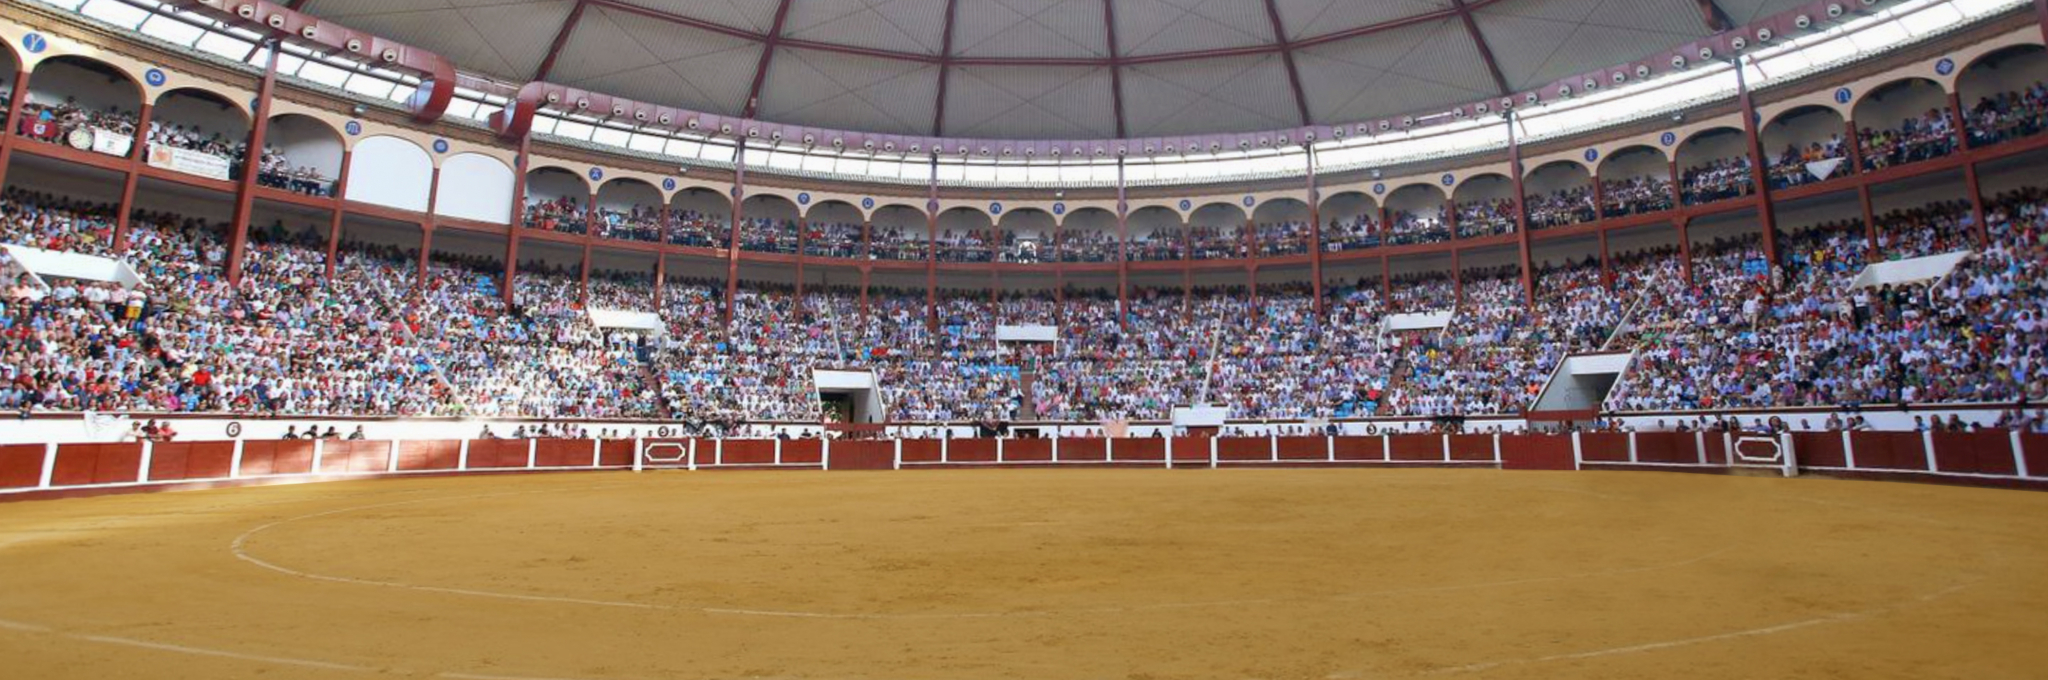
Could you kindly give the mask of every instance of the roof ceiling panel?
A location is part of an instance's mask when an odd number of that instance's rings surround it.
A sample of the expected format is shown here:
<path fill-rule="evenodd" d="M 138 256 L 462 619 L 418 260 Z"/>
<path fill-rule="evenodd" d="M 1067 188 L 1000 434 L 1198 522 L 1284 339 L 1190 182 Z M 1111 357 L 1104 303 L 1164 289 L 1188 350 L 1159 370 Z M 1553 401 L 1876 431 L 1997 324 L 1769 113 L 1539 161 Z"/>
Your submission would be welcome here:
<path fill-rule="evenodd" d="M 947 91 L 945 136 L 1007 138 L 1104 138 L 1116 135 L 1109 71 L 1106 67 L 1064 67 L 1030 68 L 993 66 L 952 68 Z"/>
<path fill-rule="evenodd" d="M 1460 20 L 1446 19 L 1425 24 L 1386 31 L 1369 40 L 1344 41 L 1307 48 L 1297 54 L 1297 62 L 1313 115 L 1318 122 L 1338 124 L 1356 122 L 1378 117 L 1419 112 L 1491 97 L 1498 93 L 1475 46 Z"/>
<path fill-rule="evenodd" d="M 763 119 L 792 124 L 897 134 L 929 134 L 932 114 L 930 103 L 935 100 L 938 66 L 925 63 L 786 48 L 776 54 L 764 85 L 759 116 Z"/>
<path fill-rule="evenodd" d="M 892 49 L 930 55 L 937 55 L 943 42 L 945 0 L 794 0 L 784 26 L 784 36 L 797 39 L 880 49 Z"/>
<path fill-rule="evenodd" d="M 762 50 L 760 43 L 641 18 L 629 13 L 599 8 L 587 9 L 560 54 L 550 79 L 620 96 L 722 114 L 738 114 L 742 109 Z"/>
<path fill-rule="evenodd" d="M 1635 0 L 1525 0 L 1481 9 L 1474 15 L 1479 27 L 1500 62 L 1511 87 L 1527 90 L 1565 77 L 1634 60 L 1709 35 L 1696 5 L 1689 8 L 1670 3 Z"/>
<path fill-rule="evenodd" d="M 1275 54 L 1142 64 L 1125 69 L 1123 77 L 1127 132 L 1134 137 L 1192 134 L 1229 130 L 1265 130 L 1292 126 L 1300 123 L 1283 61 Z"/>
<path fill-rule="evenodd" d="M 1103 26 L 1102 0 L 958 0 L 953 47 L 955 54 L 979 57 L 1108 57 L 1107 33 Z"/>
<path fill-rule="evenodd" d="M 680 16 L 707 21 L 756 33 L 766 33 L 772 28 L 775 13 L 780 5 L 780 0 L 617 0 L 623 4 L 638 6 Z"/>
<path fill-rule="evenodd" d="M 314 0 L 303 7 L 306 11 L 379 36 L 435 50 L 464 68 L 505 79 L 520 80 L 532 77 L 557 31 L 574 6 L 574 0 L 356 0 Z"/>
<path fill-rule="evenodd" d="M 1264 4 L 1256 0 L 1116 0 L 1115 9 L 1119 49 L 1129 55 L 1144 55 L 1251 46 L 1273 43 L 1273 29 Z"/>

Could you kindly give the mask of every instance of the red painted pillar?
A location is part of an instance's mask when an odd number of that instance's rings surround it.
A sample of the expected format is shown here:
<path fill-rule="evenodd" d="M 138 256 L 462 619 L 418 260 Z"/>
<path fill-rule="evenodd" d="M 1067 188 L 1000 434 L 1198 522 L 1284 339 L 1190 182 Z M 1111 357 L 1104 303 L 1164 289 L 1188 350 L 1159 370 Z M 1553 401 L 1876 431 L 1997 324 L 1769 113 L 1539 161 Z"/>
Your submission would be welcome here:
<path fill-rule="evenodd" d="M 938 324 L 936 293 L 936 255 L 938 248 L 936 241 L 936 235 L 940 204 L 937 199 L 936 170 L 936 156 L 931 161 L 932 168 L 927 207 L 927 234 L 926 271 L 927 277 L 926 316 L 928 330 L 936 332 Z"/>
<path fill-rule="evenodd" d="M 1458 308 L 1462 308 L 1465 302 L 1463 279 L 1463 271 L 1461 263 L 1461 254 L 1459 249 L 1453 248 L 1451 252 L 1452 258 L 1452 271 L 1454 282 L 1454 290 L 1455 304 Z"/>
<path fill-rule="evenodd" d="M 428 276 L 432 237 L 436 226 L 436 210 L 442 169 L 437 165 L 432 171 L 429 201 L 425 217 L 421 224 L 422 230 L 422 239 L 419 256 L 416 283 L 416 287 L 424 284 Z"/>
<path fill-rule="evenodd" d="M 1866 181 L 1858 181 L 1857 188 L 1861 214 L 1864 223 L 1867 246 L 1866 261 L 1875 262 L 1882 259 L 1869 186 Z M 1864 173 L 1864 165 L 1861 140 L 1855 122 L 1849 119 L 1845 124 L 1848 137 L 1845 143 L 1849 149 L 1852 172 L 1859 175 Z"/>
<path fill-rule="evenodd" d="M 326 265 L 324 282 L 331 285 L 337 267 L 339 243 L 345 214 L 345 199 L 348 175 L 352 166 L 353 154 L 352 150 L 344 150 L 339 178 L 336 181 L 333 193 L 329 235 L 326 253 Z"/>
<path fill-rule="evenodd" d="M 1602 287 L 1610 293 L 1614 292 L 1614 278 L 1608 241 L 1608 235 L 1605 229 L 1599 229 L 1597 233 L 1599 242 L 1601 266 L 1601 277 Z"/>
<path fill-rule="evenodd" d="M 1524 175 L 1518 139 L 1515 133 L 1514 118 L 1511 110 L 1506 116 L 1510 153 L 1510 171 L 1513 181 L 1516 226 L 1520 251 L 1521 281 L 1525 295 L 1525 301 L 1532 309 L 1535 304 L 1530 231 L 1528 225 Z"/>
<path fill-rule="evenodd" d="M 658 250 L 654 274 L 653 292 L 656 305 L 657 313 L 665 308 L 666 253 Z"/>
<path fill-rule="evenodd" d="M 1774 289 L 1776 285 L 1776 266 L 1780 261 L 1777 248 L 1775 208 L 1772 202 L 1768 173 L 1768 157 L 1762 149 L 1757 111 L 1747 82 L 1742 58 L 1738 56 L 1736 60 L 1736 72 L 1739 89 L 1740 113 L 1743 121 L 1748 153 L 1752 166 L 1752 179 L 1754 186 L 1766 260 L 1772 269 L 1769 285 Z"/>
<path fill-rule="evenodd" d="M 859 316 L 864 325 L 869 315 L 869 288 L 872 265 L 872 216 L 864 216 L 861 233 L 861 262 L 859 266 L 860 278 Z"/>
<path fill-rule="evenodd" d="M 1676 221 L 1680 248 L 1682 281 L 1687 288 L 1691 288 L 1694 282 L 1693 269 L 1693 261 L 1691 251 L 1691 241 L 1689 235 L 1689 218 L 1681 216 Z"/>
<path fill-rule="evenodd" d="M 1988 244 L 1988 226 L 1985 221 L 1985 215 L 1981 187 L 1975 161 L 1967 159 L 1967 155 L 1973 150 L 1971 138 L 1967 128 L 1959 92 L 1951 92 L 1949 96 L 1951 119 L 1956 137 L 1957 147 L 1966 157 L 1964 163 L 1965 179 L 1971 205 L 1975 226 L 1975 236 L 1977 244 L 1980 248 Z"/>
<path fill-rule="evenodd" d="M 0 130 L 0 186 L 4 186 L 7 172 L 13 150 L 21 142 L 21 137 L 18 133 L 22 124 L 22 111 L 29 89 L 30 71 L 23 69 L 16 71 L 14 80 L 15 86 L 7 105 L 7 130 Z"/>
<path fill-rule="evenodd" d="M 511 214 L 503 276 L 500 283 L 502 301 L 508 305 L 515 303 L 514 290 L 516 279 L 520 244 L 523 231 L 526 227 L 525 220 L 529 157 L 531 137 L 527 135 L 520 139 L 514 166 L 514 184 L 511 200 Z"/>
<path fill-rule="evenodd" d="M 797 318 L 801 319 L 804 309 L 802 304 L 805 282 L 805 262 L 809 256 L 807 252 L 808 233 L 810 224 L 808 220 L 801 217 L 796 221 L 797 234 L 795 307 Z"/>
<path fill-rule="evenodd" d="M 267 133 L 269 113 L 274 93 L 279 52 L 276 43 L 272 40 L 264 73 L 259 85 L 248 143 L 248 152 L 245 156 L 234 209 L 226 265 L 226 274 L 230 283 L 239 283 L 242 269 L 241 264 L 246 251 L 249 223 L 253 209 L 254 190 Z M 138 137 L 145 131 L 138 130 Z M 431 220 L 431 198 L 429 214 Z M 438 180 L 438 168 L 435 175 Z"/>
<path fill-rule="evenodd" d="M 1316 169 L 1316 156 L 1313 146 L 1307 146 L 1308 163 L 1308 190 L 1310 230 L 1308 246 L 1311 254 L 1311 276 L 1314 314 L 1319 318 L 1324 318 L 1327 311 L 1323 295 L 1324 279 L 1323 273 L 1324 253 L 1321 230 L 1322 225 L 1320 191 L 1317 184 Z"/>
<path fill-rule="evenodd" d="M 1382 256 L 1382 303 L 1389 309 L 1391 309 L 1391 289 L 1390 258 L 1386 256 Z"/>
<path fill-rule="evenodd" d="M 1130 267 L 1127 192 L 1124 160 L 1120 157 L 1118 161 L 1117 190 L 1117 204 L 1116 209 L 1119 244 L 1118 245 L 1118 307 L 1117 318 L 1120 329 L 1128 327 L 1129 281 Z"/>
<path fill-rule="evenodd" d="M 589 284 L 591 268 L 593 238 L 587 236 L 583 242 L 583 248 L 580 266 L 579 285 L 579 306 L 587 309 L 589 305 Z"/>
<path fill-rule="evenodd" d="M 724 324 L 729 333 L 733 320 L 733 309 L 737 286 L 737 271 L 741 247 L 740 226 L 744 218 L 743 201 L 745 194 L 745 138 L 735 138 L 736 151 L 735 183 L 730 192 L 730 213 L 729 236 L 727 257 L 728 261 L 723 318 Z"/>
<path fill-rule="evenodd" d="M 140 107 L 136 130 L 130 150 L 122 195 L 117 213 L 113 247 L 116 253 L 126 253 L 127 237 L 134 209 L 134 198 L 141 170 L 144 164 L 149 126 L 153 116 L 153 106 L 145 101 Z"/>
<path fill-rule="evenodd" d="M 1459 223 L 1457 211 L 1457 202 L 1452 198 L 1447 198 L 1444 204 L 1442 220 L 1448 230 L 1450 240 L 1454 242 L 1460 238 L 1458 227 Z"/>

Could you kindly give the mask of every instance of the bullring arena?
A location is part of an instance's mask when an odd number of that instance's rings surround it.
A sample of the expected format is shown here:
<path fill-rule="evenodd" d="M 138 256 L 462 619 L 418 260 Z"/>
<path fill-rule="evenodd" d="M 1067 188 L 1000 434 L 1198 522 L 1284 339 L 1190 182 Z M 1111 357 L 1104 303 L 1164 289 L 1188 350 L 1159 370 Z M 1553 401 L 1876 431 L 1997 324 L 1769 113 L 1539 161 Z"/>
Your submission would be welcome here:
<path fill-rule="evenodd" d="M 0 680 L 285 678 L 503 680 L 1297 680 L 1600 678 L 2033 679 L 2048 671 L 2048 0 L 7 0 L 0 16 Z"/>

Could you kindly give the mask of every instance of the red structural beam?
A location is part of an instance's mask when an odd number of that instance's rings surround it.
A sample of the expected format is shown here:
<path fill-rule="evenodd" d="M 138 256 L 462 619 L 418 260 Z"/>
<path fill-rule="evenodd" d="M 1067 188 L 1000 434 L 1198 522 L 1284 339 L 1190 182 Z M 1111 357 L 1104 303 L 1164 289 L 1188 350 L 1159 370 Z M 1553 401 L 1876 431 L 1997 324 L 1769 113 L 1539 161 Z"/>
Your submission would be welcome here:
<path fill-rule="evenodd" d="M 951 55 L 957 5 L 957 0 L 947 0 L 944 13 L 942 40 L 940 55 L 942 59 L 940 67 L 931 135 L 935 137 L 942 136 L 944 125 L 947 96 L 951 65 L 943 60 L 945 56 Z"/>
<path fill-rule="evenodd" d="M 588 4 L 587 0 L 578 0 L 561 25 L 537 71 L 531 81 L 545 81 L 550 74 L 561 52 L 577 26 Z"/>
<path fill-rule="evenodd" d="M 1121 64 L 1115 61 L 1119 52 L 1116 28 L 1116 21 L 1113 6 L 1115 0 L 1102 0 L 1108 53 L 1112 56 L 1112 63 L 1108 66 L 1110 73 L 1112 89 L 1112 99 L 1116 128 L 1116 137 L 1121 138 L 1127 137 L 1122 93 L 1121 74 Z M 2039 0 L 2047 4 L 2048 0 Z"/>
<path fill-rule="evenodd" d="M 1470 9 L 1464 0 L 1452 0 L 1452 4 L 1480 55 L 1501 95 L 1506 96 L 1513 93 L 1483 35 L 1477 26 Z"/>
<path fill-rule="evenodd" d="M 775 53 L 782 38 L 783 29 L 791 4 L 791 0 L 780 0 L 771 28 L 763 43 L 761 53 L 748 95 L 742 110 L 742 117 L 750 119 L 755 117 L 759 106 L 759 98 Z"/>
<path fill-rule="evenodd" d="M 1265 3 L 1274 36 L 1274 43 L 1284 64 L 1294 96 L 1301 126 L 1312 125 L 1312 119 L 1286 30 L 1280 16 L 1275 0 L 1266 0 Z M 1461 0 L 1454 0 L 1455 4 Z"/>

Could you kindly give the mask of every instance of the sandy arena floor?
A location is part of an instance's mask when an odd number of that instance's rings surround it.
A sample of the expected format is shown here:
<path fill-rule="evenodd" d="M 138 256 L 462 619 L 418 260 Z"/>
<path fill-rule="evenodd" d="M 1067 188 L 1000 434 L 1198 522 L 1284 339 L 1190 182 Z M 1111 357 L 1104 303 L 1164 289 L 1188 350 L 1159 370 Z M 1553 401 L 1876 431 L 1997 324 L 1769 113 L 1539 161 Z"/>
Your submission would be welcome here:
<path fill-rule="evenodd" d="M 0 678 L 278 678 L 979 680 L 1358 679 L 1424 676 L 1458 678 L 2041 678 L 2048 663 L 2048 494 L 1905 484 L 1661 474 L 1400 470 L 1051 470 L 870 473 L 594 473 L 368 481 L 0 504 Z"/>

